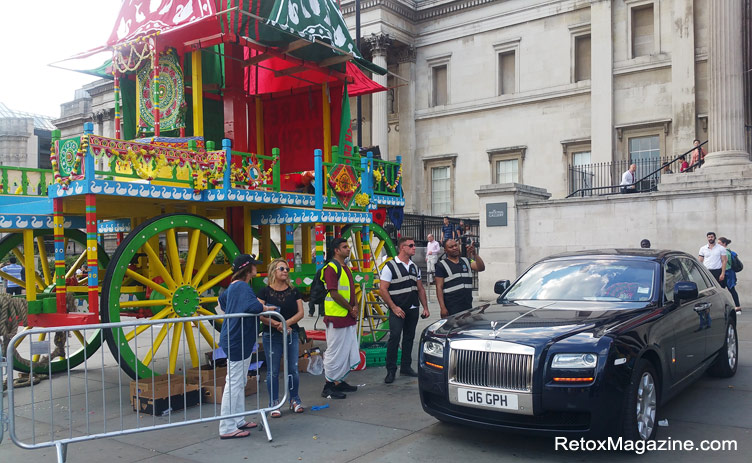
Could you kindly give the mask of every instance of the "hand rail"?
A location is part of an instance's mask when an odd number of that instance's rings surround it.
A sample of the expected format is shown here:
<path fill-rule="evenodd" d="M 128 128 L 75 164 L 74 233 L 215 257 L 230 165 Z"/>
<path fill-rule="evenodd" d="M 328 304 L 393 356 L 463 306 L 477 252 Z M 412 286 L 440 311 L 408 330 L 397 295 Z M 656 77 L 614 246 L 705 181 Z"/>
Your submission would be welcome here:
<path fill-rule="evenodd" d="M 694 150 L 703 146 L 709 142 L 707 140 L 699 145 L 693 147 L 687 151 L 677 156 L 673 159 L 663 164 L 657 169 L 637 180 L 633 183 L 626 185 L 614 185 L 598 187 L 581 188 L 569 194 L 566 198 L 570 198 L 579 194 L 581 197 L 585 197 L 585 192 L 590 192 L 607 189 L 620 189 L 627 186 L 637 185 L 644 181 L 649 179 L 666 167 L 672 164 L 691 153 Z M 702 159 L 696 163 L 688 167 L 687 172 L 697 166 L 701 165 Z M 652 191 L 652 188 L 645 191 Z"/>

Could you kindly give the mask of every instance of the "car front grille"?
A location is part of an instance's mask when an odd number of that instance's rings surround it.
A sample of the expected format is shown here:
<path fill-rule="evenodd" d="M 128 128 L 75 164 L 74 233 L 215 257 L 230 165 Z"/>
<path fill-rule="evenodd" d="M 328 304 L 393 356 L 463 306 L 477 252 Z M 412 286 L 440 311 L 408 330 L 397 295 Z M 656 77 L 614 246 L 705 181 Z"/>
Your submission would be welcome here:
<path fill-rule="evenodd" d="M 525 392 L 531 392 L 532 388 L 533 366 L 533 355 L 526 354 L 460 349 L 452 349 L 450 355 L 450 379 L 455 383 L 473 386 L 494 388 Z"/>

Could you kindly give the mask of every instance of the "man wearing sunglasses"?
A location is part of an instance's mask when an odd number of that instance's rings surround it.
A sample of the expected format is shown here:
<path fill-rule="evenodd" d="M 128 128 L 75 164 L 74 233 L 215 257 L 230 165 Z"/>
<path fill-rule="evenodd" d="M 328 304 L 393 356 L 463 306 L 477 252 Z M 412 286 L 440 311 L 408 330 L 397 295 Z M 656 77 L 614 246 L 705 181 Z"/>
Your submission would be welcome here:
<path fill-rule="evenodd" d="M 422 318 L 427 318 L 429 313 L 425 290 L 422 284 L 420 270 L 411 259 L 415 254 L 415 244 L 412 238 L 401 237 L 398 241 L 398 256 L 393 260 L 387 262 L 380 275 L 380 282 L 379 293 L 389 307 L 389 324 L 390 334 L 387 346 L 386 371 L 385 383 L 392 383 L 395 378 L 400 337 L 402 337 L 402 353 L 400 371 L 400 375 L 415 377 L 419 376 L 412 367 L 411 355 L 419 315 L 418 308 L 419 301 L 423 307 Z"/>

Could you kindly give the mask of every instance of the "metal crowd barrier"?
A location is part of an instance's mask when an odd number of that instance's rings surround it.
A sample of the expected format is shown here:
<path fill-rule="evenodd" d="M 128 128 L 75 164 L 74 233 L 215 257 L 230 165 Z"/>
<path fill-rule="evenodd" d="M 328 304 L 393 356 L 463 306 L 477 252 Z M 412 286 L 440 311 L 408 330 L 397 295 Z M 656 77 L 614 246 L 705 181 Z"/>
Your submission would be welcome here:
<path fill-rule="evenodd" d="M 5 392 L 0 390 L 0 443 L 2 443 L 4 435 L 4 431 L 6 426 L 6 420 L 4 412 L 5 406 Z M 0 344 L 0 384 L 2 383 L 2 379 L 6 377 L 5 373 L 6 363 L 4 359 L 2 349 Z"/>
<path fill-rule="evenodd" d="M 284 319 L 277 311 L 258 314 L 228 314 L 155 320 L 143 320 L 102 324 L 30 329 L 17 334 L 10 341 L 6 358 L 13 359 L 19 350 L 37 358 L 31 362 L 29 395 L 21 400 L 13 385 L 12 364 L 8 361 L 8 431 L 11 439 L 19 447 L 29 450 L 55 446 L 58 463 L 66 461 L 68 444 L 203 423 L 244 416 L 259 415 L 269 442 L 272 438 L 266 414 L 280 408 L 288 400 L 289 380 L 287 362 L 283 360 L 279 388 L 280 401 L 274 406 L 262 406 L 261 396 L 264 380 L 260 378 L 257 362 L 265 358 L 256 351 L 252 354 L 251 365 L 256 365 L 256 391 L 255 407 L 238 413 L 221 414 L 221 403 L 203 404 L 203 388 L 217 387 L 217 369 L 212 369 L 211 381 L 204 381 L 202 372 L 198 372 L 198 403 L 194 406 L 188 402 L 187 392 L 177 401 L 173 401 L 172 387 L 186 391 L 188 384 L 185 374 L 192 365 L 189 348 L 198 354 L 199 362 L 209 351 L 214 359 L 214 350 L 193 337 L 181 336 L 182 344 L 174 343 L 168 328 L 166 337 L 161 332 L 168 324 L 186 323 L 185 327 L 195 323 L 202 335 L 210 335 L 214 344 L 218 345 L 220 332 L 211 327 L 217 320 L 240 319 L 240 324 L 253 323 L 259 326 L 259 316 L 272 317 L 284 323 Z M 127 341 L 120 342 L 121 333 L 132 334 L 132 352 L 153 351 L 156 326 L 170 355 L 177 344 L 183 374 L 170 373 L 168 367 L 166 375 L 137 380 L 135 397 L 131 396 L 129 384 L 132 380 L 122 369 L 123 360 L 120 349 Z M 71 332 L 87 341 L 98 330 L 112 330 L 118 345 L 117 365 L 112 364 L 112 356 L 104 341 L 98 352 L 87 358 L 77 367 L 70 367 Z M 52 333 L 64 333 L 68 369 L 53 374 L 51 361 L 44 368 L 34 368 L 39 356 L 50 352 Z M 161 417 L 155 414 L 158 398 L 154 386 L 165 379 L 167 383 L 167 409 Z M 34 374 L 50 375 L 46 383 L 34 385 Z M 166 362 L 158 349 L 150 365 Z M 287 333 L 283 331 L 283 357 L 287 356 Z M 151 395 L 141 395 L 141 386 L 151 386 Z M 144 412 L 144 401 L 151 401 L 152 413 Z M 273 330 L 270 326 L 262 324 L 264 332 Z M 2 441 L 2 419 L 0 419 L 0 441 Z M 264 353 L 274 358 L 277 352 Z M 137 345 L 142 337 L 142 347 Z M 149 419 L 142 415 L 152 414 Z"/>

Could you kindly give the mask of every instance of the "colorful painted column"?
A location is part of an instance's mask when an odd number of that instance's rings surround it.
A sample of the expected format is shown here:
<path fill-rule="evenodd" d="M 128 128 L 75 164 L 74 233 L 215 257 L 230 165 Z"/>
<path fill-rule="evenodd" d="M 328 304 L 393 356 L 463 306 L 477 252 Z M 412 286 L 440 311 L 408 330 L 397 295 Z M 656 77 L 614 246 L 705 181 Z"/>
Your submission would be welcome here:
<path fill-rule="evenodd" d="M 121 109 L 120 98 L 121 98 L 119 81 L 120 81 L 119 73 L 115 70 L 113 70 L 114 86 L 114 100 L 115 106 L 114 111 L 115 139 L 121 139 Z"/>
<path fill-rule="evenodd" d="M 294 236 L 294 227 L 291 225 L 286 225 L 284 228 L 284 239 L 280 241 L 284 244 L 285 253 L 285 257 L 289 268 L 294 270 L 295 266 Z"/>
<path fill-rule="evenodd" d="M 53 226 L 55 257 L 55 276 L 56 298 L 57 313 L 67 313 L 65 273 L 64 221 L 63 212 L 63 198 L 55 198 L 53 201 Z"/>
<path fill-rule="evenodd" d="M 202 66 L 202 59 L 201 50 L 196 50 L 191 52 L 192 76 L 192 93 L 193 115 L 193 136 L 198 137 L 204 135 L 203 102 L 203 89 Z"/>
<path fill-rule="evenodd" d="M 24 248 L 23 263 L 25 273 L 26 301 L 36 301 L 38 288 L 37 287 L 37 276 L 35 271 L 34 232 L 32 229 L 22 230 L 22 236 Z"/>
<path fill-rule="evenodd" d="M 315 195 L 315 208 L 319 211 L 323 209 L 324 195 L 323 167 L 322 152 L 323 150 L 317 149 L 314 152 L 314 171 L 315 175 L 314 179 Z"/>
<path fill-rule="evenodd" d="M 99 314 L 98 260 L 97 253 L 97 229 L 96 206 L 96 195 L 92 194 L 86 194 L 86 212 L 85 216 L 86 222 L 87 246 L 88 284 L 88 304 L 90 313 Z"/>
<path fill-rule="evenodd" d="M 371 261 L 370 238 L 370 227 L 366 224 L 364 224 L 361 231 L 362 251 L 362 271 L 367 272 L 371 270 Z"/>
<path fill-rule="evenodd" d="M 324 255 L 325 233 L 325 226 L 321 223 L 317 223 L 315 226 L 316 257 L 316 264 L 317 268 L 324 264 Z"/>
<path fill-rule="evenodd" d="M 323 132 L 324 158 L 325 162 L 332 162 L 331 129 L 331 104 L 328 83 L 322 83 L 322 106 L 323 112 L 322 116 L 323 122 Z"/>
<path fill-rule="evenodd" d="M 160 115 L 159 106 L 160 102 L 159 95 L 160 80 L 159 75 L 160 74 L 159 67 L 159 52 L 156 45 L 156 38 L 154 41 L 154 51 L 152 61 L 153 77 L 151 85 L 152 93 L 151 97 L 152 99 L 154 118 L 154 134 L 156 137 L 160 136 Z"/>

